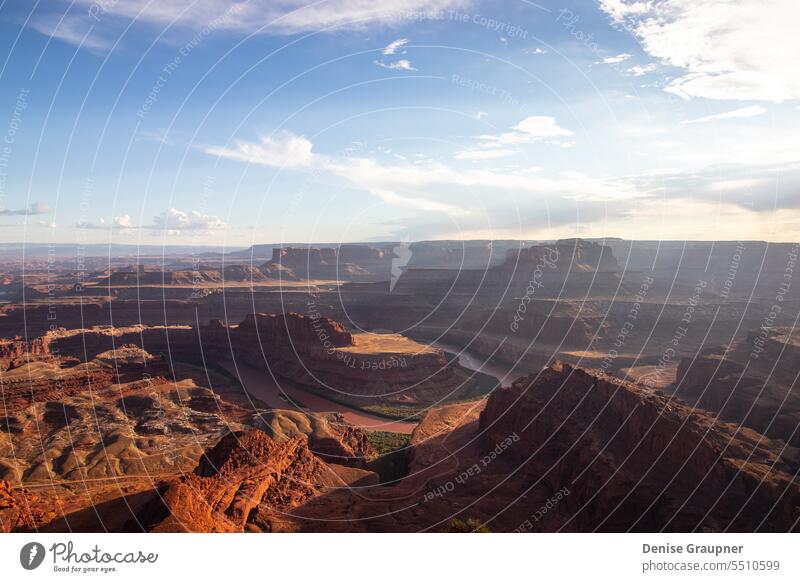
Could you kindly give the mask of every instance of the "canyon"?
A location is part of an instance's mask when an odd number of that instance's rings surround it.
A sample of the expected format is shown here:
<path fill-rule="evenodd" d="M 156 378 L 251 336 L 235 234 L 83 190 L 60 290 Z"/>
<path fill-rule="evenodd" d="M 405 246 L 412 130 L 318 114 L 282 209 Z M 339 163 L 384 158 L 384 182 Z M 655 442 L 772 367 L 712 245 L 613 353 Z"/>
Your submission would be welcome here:
<path fill-rule="evenodd" d="M 0 293 L 0 531 L 208 531 L 229 532 L 376 531 L 648 531 L 797 531 L 799 522 L 800 408 L 795 381 L 800 367 L 800 340 L 793 324 L 800 313 L 800 289 L 785 278 L 797 259 L 797 245 L 748 242 L 688 243 L 571 239 L 544 241 L 435 241 L 330 245 L 259 245 L 226 253 L 113 253 L 85 258 L 78 269 L 68 250 L 51 259 L 5 255 Z"/>

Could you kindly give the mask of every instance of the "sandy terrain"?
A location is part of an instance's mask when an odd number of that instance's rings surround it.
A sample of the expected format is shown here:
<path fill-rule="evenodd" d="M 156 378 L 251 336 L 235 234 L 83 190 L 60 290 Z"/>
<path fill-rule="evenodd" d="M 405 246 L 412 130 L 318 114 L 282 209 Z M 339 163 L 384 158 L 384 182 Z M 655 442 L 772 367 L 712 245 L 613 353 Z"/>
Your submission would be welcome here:
<path fill-rule="evenodd" d="M 281 378 L 276 381 L 265 368 L 255 367 L 244 363 L 227 361 L 221 363 L 230 373 L 238 377 L 247 391 L 273 408 L 292 408 L 291 403 L 287 402 L 286 396 L 307 406 L 311 412 L 337 412 L 342 413 L 346 421 L 358 427 L 368 430 L 386 431 L 410 434 L 416 426 L 417 422 L 407 422 L 395 421 L 358 411 L 338 403 L 333 402 L 311 392 L 296 384 Z"/>
<path fill-rule="evenodd" d="M 432 353 L 436 352 L 435 347 L 417 342 L 400 334 L 355 333 L 353 336 L 353 345 L 344 347 L 337 348 L 337 351 L 345 352 L 364 355 L 381 354 L 397 354 L 414 355 Z"/>

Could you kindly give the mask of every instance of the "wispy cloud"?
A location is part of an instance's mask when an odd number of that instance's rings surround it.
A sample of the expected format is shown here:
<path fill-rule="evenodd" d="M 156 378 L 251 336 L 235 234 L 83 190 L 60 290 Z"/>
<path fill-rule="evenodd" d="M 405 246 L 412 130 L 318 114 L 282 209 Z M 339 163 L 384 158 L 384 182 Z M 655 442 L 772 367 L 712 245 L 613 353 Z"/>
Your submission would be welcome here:
<path fill-rule="evenodd" d="M 140 228 L 134 225 L 132 218 L 127 214 L 114 217 L 111 223 L 108 223 L 104 218 L 100 218 L 97 223 L 86 220 L 79 222 L 75 225 L 77 228 L 89 230 L 112 230 L 120 232 L 121 231 L 131 231 Z"/>
<path fill-rule="evenodd" d="M 306 137 L 287 132 L 282 132 L 275 136 L 262 136 L 258 142 L 235 141 L 233 146 L 220 147 L 216 146 L 209 146 L 202 149 L 206 153 L 227 159 L 280 168 L 294 168 L 308 166 L 313 159 L 312 144 Z"/>
<path fill-rule="evenodd" d="M 640 196 L 632 185 L 616 180 L 596 179 L 573 173 L 549 178 L 525 171 L 509 172 L 505 170 L 477 169 L 465 169 L 438 162 L 417 159 L 415 163 L 383 163 L 369 157 L 332 157 L 315 153 L 305 168 L 316 173 L 324 172 L 342 179 L 390 204 L 419 210 L 442 211 L 454 216 L 470 216 L 475 211 L 464 206 L 462 199 L 464 188 L 487 194 L 494 192 L 508 192 L 545 194 L 566 199 L 599 201 Z M 571 135 L 571 132 L 558 126 L 554 118 L 527 118 L 516 125 L 516 132 L 526 135 L 525 139 Z M 262 142 L 248 143 L 238 142 L 237 149 L 225 155 L 230 159 L 274 167 L 274 161 L 270 156 L 246 155 L 241 152 L 257 151 Z M 513 149 L 489 147 L 463 151 L 456 155 L 460 159 L 489 159 L 512 154 Z M 204 151 L 218 155 L 227 149 L 211 147 Z"/>
<path fill-rule="evenodd" d="M 67 14 L 50 14 L 33 18 L 30 25 L 40 33 L 64 42 L 81 47 L 95 53 L 101 53 L 107 51 L 114 43 L 101 37 L 98 31 L 85 16 L 85 14 L 65 13 Z"/>
<path fill-rule="evenodd" d="M 0 216 L 22 216 L 41 215 L 47 213 L 50 209 L 46 203 L 38 202 L 33 202 L 28 208 L 22 209 L 0 209 Z"/>
<path fill-rule="evenodd" d="M 713 121 L 737 118 L 749 118 L 759 116 L 764 114 L 768 111 L 763 107 L 759 105 L 754 105 L 716 114 L 709 115 L 698 118 L 680 121 L 682 125 L 691 124 L 704 123 Z"/>
<path fill-rule="evenodd" d="M 398 50 L 407 45 L 409 41 L 405 38 L 401 38 L 396 40 L 392 42 L 383 49 L 382 52 L 383 55 L 394 55 Z"/>
<path fill-rule="evenodd" d="M 412 66 L 409 60 L 405 59 L 401 59 L 391 63 L 386 63 L 379 61 L 374 61 L 374 64 L 380 67 L 388 69 L 397 70 L 413 71 L 418 70 Z"/>
<path fill-rule="evenodd" d="M 633 55 L 626 53 L 622 53 L 615 56 L 605 58 L 600 62 L 603 64 L 617 64 L 630 59 Z"/>
<path fill-rule="evenodd" d="M 474 149 L 458 151 L 454 154 L 455 159 L 464 160 L 480 160 L 493 159 L 512 156 L 516 153 L 514 150 L 497 148 L 492 148 L 488 149 Z"/>
<path fill-rule="evenodd" d="M 85 230 L 97 230 L 113 232 L 117 234 L 128 235 L 140 230 L 147 230 L 154 234 L 166 234 L 172 236 L 177 236 L 187 233 L 197 235 L 210 234 L 221 231 L 226 229 L 228 225 L 218 217 L 194 210 L 184 211 L 174 208 L 170 208 L 154 216 L 151 223 L 142 225 L 135 225 L 130 215 L 126 214 L 114 217 L 111 222 L 101 217 L 97 222 L 87 221 L 78 222 L 74 227 Z"/>
<path fill-rule="evenodd" d="M 409 14 L 432 14 L 451 9 L 466 7 L 471 0 L 331 0 L 310 3 L 306 0 L 246 0 L 230 3 L 217 0 L 197 0 L 189 5 L 183 0 L 129 0 L 121 1 L 75 0 L 62 24 L 55 30 L 53 23 L 61 19 L 63 12 L 52 11 L 38 21 L 37 30 L 46 34 L 52 34 L 71 44 L 79 44 L 89 27 L 100 23 L 105 30 L 129 20 L 161 26 L 169 25 L 175 29 L 201 30 L 213 24 L 215 30 L 231 30 L 244 33 L 291 34 L 322 30 L 361 29 L 372 25 L 383 26 L 394 26 L 407 23 Z M 83 46 L 99 48 L 107 46 L 107 42 L 97 39 L 93 32 L 89 41 Z"/>

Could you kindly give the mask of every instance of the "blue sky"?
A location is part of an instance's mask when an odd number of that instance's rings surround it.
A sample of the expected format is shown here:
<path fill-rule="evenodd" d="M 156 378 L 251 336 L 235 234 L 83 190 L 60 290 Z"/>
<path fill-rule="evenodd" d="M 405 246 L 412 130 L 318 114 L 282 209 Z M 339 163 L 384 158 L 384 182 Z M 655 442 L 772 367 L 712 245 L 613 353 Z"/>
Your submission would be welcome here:
<path fill-rule="evenodd" d="M 662 239 L 739 239 L 796 240 L 800 238 L 800 150 L 797 146 L 800 42 L 796 34 L 800 9 L 789 0 L 710 2 L 695 0 L 560 2 L 437 0 L 372 0 L 197 2 L 88 0 L 6 1 L 0 7 L 0 241 L 248 245 L 252 243 L 460 238 L 548 238 L 578 236 Z"/>

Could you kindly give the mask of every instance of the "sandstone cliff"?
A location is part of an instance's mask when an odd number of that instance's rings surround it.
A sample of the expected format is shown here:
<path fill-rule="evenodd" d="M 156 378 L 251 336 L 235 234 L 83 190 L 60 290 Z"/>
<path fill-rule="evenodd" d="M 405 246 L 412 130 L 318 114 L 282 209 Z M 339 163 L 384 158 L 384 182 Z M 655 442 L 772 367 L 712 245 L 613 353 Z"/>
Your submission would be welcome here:
<path fill-rule="evenodd" d="M 327 487 L 345 485 L 329 467 L 310 452 L 303 437 L 296 437 L 279 444 L 261 430 L 228 434 L 203 457 L 194 472 L 169 485 L 163 495 L 163 502 L 157 499 L 140 514 L 139 521 L 151 531 L 160 532 L 180 531 L 199 532 L 237 532 L 272 528 L 272 512 L 283 512 L 318 494 Z"/>
<path fill-rule="evenodd" d="M 488 446 L 512 432 L 520 434 L 521 444 L 509 450 L 509 454 L 520 466 L 520 480 L 528 486 L 545 487 L 554 491 L 567 487 L 571 492 L 550 517 L 552 527 L 580 531 L 594 530 L 611 531 L 723 531 L 786 531 L 796 526 L 800 501 L 800 488 L 793 478 L 798 468 L 797 449 L 786 449 L 752 431 L 722 422 L 677 402 L 651 393 L 636 384 L 596 377 L 583 370 L 562 365 L 517 381 L 511 388 L 495 391 L 481 416 L 482 439 Z"/>

